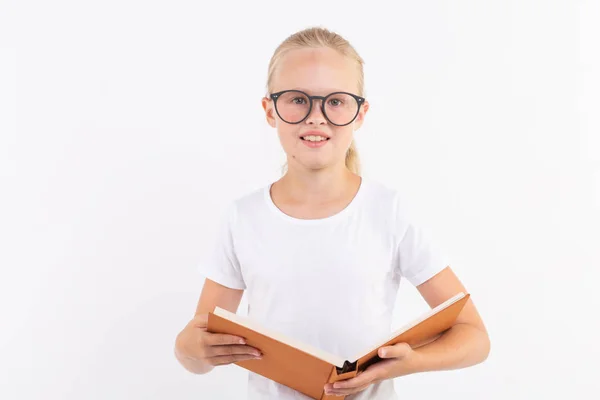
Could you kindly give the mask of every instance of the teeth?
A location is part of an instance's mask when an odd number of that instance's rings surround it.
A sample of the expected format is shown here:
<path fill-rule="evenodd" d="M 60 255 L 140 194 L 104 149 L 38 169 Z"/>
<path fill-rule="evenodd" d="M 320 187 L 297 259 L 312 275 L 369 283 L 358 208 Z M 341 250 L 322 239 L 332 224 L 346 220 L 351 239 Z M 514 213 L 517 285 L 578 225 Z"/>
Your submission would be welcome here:
<path fill-rule="evenodd" d="M 305 140 L 316 142 L 320 141 L 327 140 L 325 137 L 317 136 L 306 136 L 302 138 Z"/>

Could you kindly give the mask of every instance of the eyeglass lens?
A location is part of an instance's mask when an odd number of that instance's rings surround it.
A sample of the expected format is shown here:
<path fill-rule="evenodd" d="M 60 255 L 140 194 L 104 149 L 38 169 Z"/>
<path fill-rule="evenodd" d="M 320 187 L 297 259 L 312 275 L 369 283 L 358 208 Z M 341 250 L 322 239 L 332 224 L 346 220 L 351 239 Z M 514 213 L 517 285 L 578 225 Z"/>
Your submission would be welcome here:
<path fill-rule="evenodd" d="M 359 106 L 357 100 L 348 94 L 336 93 L 327 97 L 324 101 L 324 109 L 326 117 L 334 124 L 343 125 L 350 123 L 355 118 Z M 297 123 L 303 120 L 309 114 L 310 104 L 310 100 L 304 93 L 297 91 L 284 92 L 277 100 L 276 107 L 280 116 L 285 122 L 292 123 Z M 313 108 L 320 105 L 315 101 Z"/>

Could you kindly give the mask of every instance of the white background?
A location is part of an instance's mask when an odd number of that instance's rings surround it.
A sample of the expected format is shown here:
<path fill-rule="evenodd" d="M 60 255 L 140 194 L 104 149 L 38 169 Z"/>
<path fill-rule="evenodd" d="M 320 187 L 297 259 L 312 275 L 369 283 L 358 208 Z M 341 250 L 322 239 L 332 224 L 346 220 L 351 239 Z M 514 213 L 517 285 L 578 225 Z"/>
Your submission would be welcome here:
<path fill-rule="evenodd" d="M 267 126 L 261 106 L 270 54 L 286 36 L 307 26 L 320 25 L 337 31 L 350 40 L 366 61 L 366 95 L 372 107 L 356 137 L 366 175 L 409 193 L 415 211 L 453 259 L 453 266 L 472 294 L 490 331 L 493 349 L 486 363 L 466 370 L 408 376 L 394 381 L 403 399 L 530 399 L 551 396 L 591 399 L 600 390 L 598 361 L 599 296 L 594 292 L 600 277 L 600 170 L 598 1 L 478 1 L 377 3 L 361 2 L 146 2 L 120 1 L 0 2 L 0 399 L 243 399 L 246 371 L 236 366 L 223 367 L 206 376 L 194 376 L 180 367 L 173 355 L 174 337 L 192 316 L 203 283 L 195 268 L 215 231 L 220 213 L 232 199 L 278 178 L 284 157 L 274 130 Z M 394 321 L 395 327 L 426 310 L 415 289 L 402 283 Z"/>

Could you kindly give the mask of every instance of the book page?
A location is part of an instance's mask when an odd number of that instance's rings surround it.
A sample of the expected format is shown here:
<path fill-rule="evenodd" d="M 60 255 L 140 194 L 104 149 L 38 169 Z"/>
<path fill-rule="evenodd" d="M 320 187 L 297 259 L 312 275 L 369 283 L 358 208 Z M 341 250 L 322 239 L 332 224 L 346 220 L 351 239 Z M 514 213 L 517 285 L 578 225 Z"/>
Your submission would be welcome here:
<path fill-rule="evenodd" d="M 354 357 L 349 360 L 352 362 L 359 359 L 363 356 L 383 346 L 384 344 L 410 329 L 444 309 L 448 307 L 465 296 L 465 295 L 462 291 L 454 296 L 437 306 L 431 309 L 416 319 L 396 330 L 391 333 L 388 337 L 383 340 L 377 345 L 360 353 Z"/>
<path fill-rule="evenodd" d="M 230 312 L 219 307 L 215 307 L 214 314 L 243 326 L 254 331 L 288 345 L 311 355 L 333 365 L 341 368 L 346 360 L 338 356 L 331 354 L 319 349 L 288 337 L 280 333 L 268 329 L 258 324 L 250 319 Z"/>

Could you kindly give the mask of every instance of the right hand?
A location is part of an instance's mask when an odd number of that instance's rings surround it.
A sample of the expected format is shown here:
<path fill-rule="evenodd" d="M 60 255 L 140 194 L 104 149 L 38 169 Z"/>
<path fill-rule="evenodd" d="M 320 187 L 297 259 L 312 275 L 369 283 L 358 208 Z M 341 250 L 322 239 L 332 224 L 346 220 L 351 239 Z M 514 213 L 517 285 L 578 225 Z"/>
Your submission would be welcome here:
<path fill-rule="evenodd" d="M 208 314 L 202 314 L 193 318 L 179 334 L 176 341 L 176 349 L 179 356 L 198 364 L 198 368 L 202 365 L 207 365 L 211 367 L 230 364 L 238 361 L 252 359 L 259 359 L 261 355 L 260 350 L 244 344 L 244 338 L 237 336 L 226 334 L 211 333 L 207 331 Z"/>

